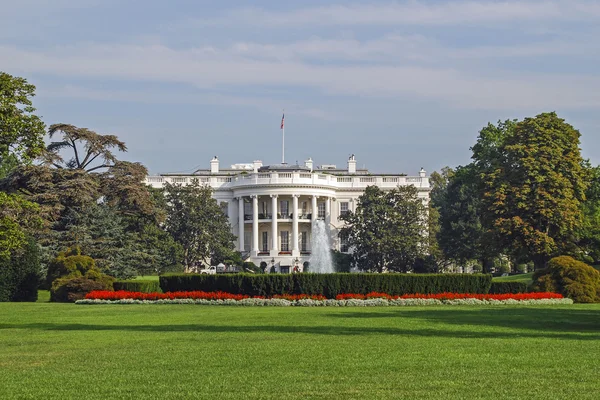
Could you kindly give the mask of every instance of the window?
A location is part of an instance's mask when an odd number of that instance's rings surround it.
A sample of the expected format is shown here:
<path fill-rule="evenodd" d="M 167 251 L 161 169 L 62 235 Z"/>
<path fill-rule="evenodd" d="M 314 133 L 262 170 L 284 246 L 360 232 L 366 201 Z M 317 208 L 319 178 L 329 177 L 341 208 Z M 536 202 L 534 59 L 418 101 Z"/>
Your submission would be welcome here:
<path fill-rule="evenodd" d="M 282 218 L 289 218 L 289 201 L 285 200 L 284 200 L 280 202 L 280 213 Z"/>
<path fill-rule="evenodd" d="M 340 216 L 342 216 L 348 214 L 349 208 L 349 203 L 347 202 L 340 202 Z"/>
<path fill-rule="evenodd" d="M 301 205 L 301 214 L 303 218 L 306 218 L 308 214 L 307 210 L 308 208 L 308 203 L 307 201 L 303 201 Z"/>
<path fill-rule="evenodd" d="M 340 252 L 344 253 L 348 253 L 349 251 L 349 246 L 348 239 L 346 235 L 341 235 L 340 233 L 339 237 L 340 241 Z"/>
<path fill-rule="evenodd" d="M 318 203 L 318 218 L 321 219 L 325 219 L 325 203 L 321 202 L 323 203 Z"/>
<path fill-rule="evenodd" d="M 252 219 L 253 212 L 252 209 L 252 204 L 247 202 L 245 202 L 244 205 L 244 210 L 245 220 L 249 220 Z"/>
<path fill-rule="evenodd" d="M 301 234 L 301 251 L 304 252 L 308 251 L 308 232 L 306 231 L 302 231 Z"/>
<path fill-rule="evenodd" d="M 281 231 L 281 251 L 288 252 L 289 250 L 289 231 Z"/>
<path fill-rule="evenodd" d="M 251 232 L 244 232 L 244 251 L 249 252 L 250 252 L 251 248 L 251 241 L 252 237 Z"/>
<path fill-rule="evenodd" d="M 263 215 L 263 219 L 264 217 L 265 219 L 268 213 L 267 202 L 262 202 L 261 205 L 261 214 Z"/>
<path fill-rule="evenodd" d="M 262 250 L 263 252 L 267 252 L 268 250 L 268 233 L 269 232 L 266 231 L 262 232 Z"/>

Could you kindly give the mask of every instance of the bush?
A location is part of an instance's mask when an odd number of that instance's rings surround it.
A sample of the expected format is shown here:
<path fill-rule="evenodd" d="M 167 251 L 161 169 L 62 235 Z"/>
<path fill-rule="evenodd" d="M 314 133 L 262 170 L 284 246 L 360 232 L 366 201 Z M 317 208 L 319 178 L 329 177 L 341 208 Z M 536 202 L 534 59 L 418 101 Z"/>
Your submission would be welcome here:
<path fill-rule="evenodd" d="M 102 273 L 96 265 L 94 259 L 88 256 L 82 255 L 79 248 L 74 248 L 58 254 L 58 256 L 49 263 L 48 267 L 47 282 L 51 282 L 51 301 L 74 301 L 80 298 L 80 293 L 86 294 L 85 290 L 113 290 L 114 278 Z M 98 283 L 93 285 L 90 281 Z"/>
<path fill-rule="evenodd" d="M 101 271 L 96 266 L 94 259 L 88 256 L 82 255 L 79 246 L 59 253 L 56 257 L 49 262 L 46 281 L 50 287 L 55 279 L 62 278 L 75 278 L 84 276 L 89 270 L 94 270 Z"/>
<path fill-rule="evenodd" d="M 160 286 L 158 281 L 146 280 L 121 280 L 113 283 L 114 290 L 121 290 L 135 292 L 148 293 L 161 292 Z"/>
<path fill-rule="evenodd" d="M 491 275 L 451 274 L 351 274 L 344 273 L 322 274 L 300 273 L 302 274 L 267 274 L 263 275 L 243 274 L 202 275 L 198 274 L 176 274 L 164 275 L 160 277 L 160 286 L 163 292 L 186 291 L 222 291 L 234 294 L 243 294 L 251 296 L 263 296 L 270 297 L 274 295 L 291 294 L 322 294 L 328 298 L 335 298 L 338 294 L 349 293 L 364 294 L 372 292 L 381 292 L 393 295 L 413 294 L 417 293 L 428 294 L 448 292 L 467 293 L 479 293 L 484 294 L 489 292 L 491 281 Z"/>
<path fill-rule="evenodd" d="M 490 289 L 488 294 L 507 294 L 528 293 L 528 284 L 524 282 L 513 282 L 509 281 L 505 282 L 499 281 L 501 282 L 492 281 Z"/>
<path fill-rule="evenodd" d="M 40 268 L 39 249 L 34 240 L 30 239 L 24 247 L 19 251 L 15 252 L 8 258 L 4 259 L 0 259 L 0 302 L 11 301 L 29 301 L 34 302 L 37 300 Z"/>
<path fill-rule="evenodd" d="M 569 256 L 560 256 L 550 260 L 547 268 L 535 272 L 533 278 L 532 289 L 538 291 L 556 292 L 572 299 L 576 302 L 583 303 L 600 302 L 600 272 L 580 261 L 578 261 Z"/>
<path fill-rule="evenodd" d="M 109 279 L 101 280 L 95 280 L 82 277 L 76 278 L 59 278 L 52 283 L 50 300 L 54 302 L 73 302 L 85 298 L 86 294 L 94 290 L 113 290 L 112 286 L 113 282 Z"/>

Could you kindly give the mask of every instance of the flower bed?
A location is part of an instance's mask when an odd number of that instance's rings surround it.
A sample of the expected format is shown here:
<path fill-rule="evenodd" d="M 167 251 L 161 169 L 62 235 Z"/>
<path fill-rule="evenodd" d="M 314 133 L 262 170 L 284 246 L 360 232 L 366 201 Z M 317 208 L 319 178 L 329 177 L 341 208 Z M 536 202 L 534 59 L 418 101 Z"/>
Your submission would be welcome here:
<path fill-rule="evenodd" d="M 557 293 L 531 293 L 490 295 L 476 294 L 446 293 L 425 295 L 417 294 L 398 296 L 391 296 L 387 294 L 374 292 L 365 295 L 355 294 L 340 294 L 334 299 L 327 299 L 321 295 L 277 295 L 272 298 L 254 297 L 223 292 L 204 292 L 200 291 L 155 293 L 147 293 L 120 291 L 94 291 L 87 294 L 85 299 L 75 302 L 79 304 L 192 304 L 215 305 L 252 306 L 390 306 L 433 305 L 449 304 L 454 305 L 491 305 L 514 304 L 526 305 L 549 304 L 573 304 L 572 300 L 568 299 Z"/>

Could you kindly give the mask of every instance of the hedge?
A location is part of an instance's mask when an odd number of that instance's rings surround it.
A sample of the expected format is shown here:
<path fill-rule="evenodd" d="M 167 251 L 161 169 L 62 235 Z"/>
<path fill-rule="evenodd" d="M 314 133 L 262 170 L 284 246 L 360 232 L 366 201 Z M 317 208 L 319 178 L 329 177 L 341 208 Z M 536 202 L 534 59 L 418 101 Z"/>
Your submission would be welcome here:
<path fill-rule="evenodd" d="M 508 281 L 504 282 L 500 281 L 501 282 L 492 281 L 490 289 L 488 294 L 507 294 L 528 293 L 528 285 L 526 282 L 522 282 L 514 281 L 516 282 Z"/>
<path fill-rule="evenodd" d="M 113 287 L 115 291 L 121 290 L 133 292 L 151 293 L 156 292 L 162 292 L 158 281 L 148 280 L 121 280 L 113 283 Z"/>
<path fill-rule="evenodd" d="M 339 294 L 347 293 L 366 294 L 372 292 L 382 292 L 392 295 L 415 294 L 430 294 L 447 292 L 462 293 L 488 293 L 491 285 L 491 275 L 477 274 L 394 274 L 346 273 L 320 274 L 305 273 L 301 274 L 219 274 L 215 275 L 197 274 L 169 274 L 160 276 L 160 286 L 163 292 L 185 291 L 223 291 L 228 293 L 270 297 L 274 295 L 291 294 L 322 294 L 328 298 L 334 298 Z"/>
<path fill-rule="evenodd" d="M 40 265 L 39 250 L 37 245 L 33 239 L 29 239 L 22 251 L 11 255 L 10 257 L 0 259 L 0 302 L 15 301 L 25 301 L 36 302 L 38 295 L 38 290 Z"/>

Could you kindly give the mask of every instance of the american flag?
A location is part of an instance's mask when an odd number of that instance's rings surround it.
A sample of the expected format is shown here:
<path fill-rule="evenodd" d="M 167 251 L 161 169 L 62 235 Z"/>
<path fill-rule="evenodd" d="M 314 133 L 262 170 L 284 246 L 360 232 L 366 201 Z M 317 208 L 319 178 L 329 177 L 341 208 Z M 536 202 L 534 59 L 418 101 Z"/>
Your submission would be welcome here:
<path fill-rule="evenodd" d="M 284 129 L 284 115 L 283 113 L 282 117 L 280 129 Z"/>

